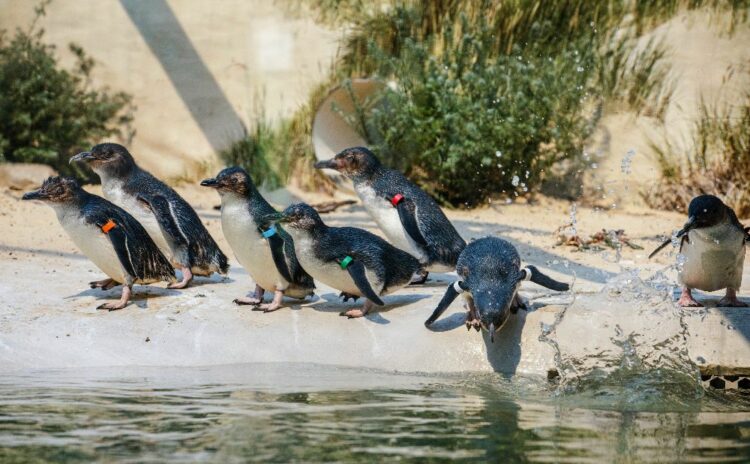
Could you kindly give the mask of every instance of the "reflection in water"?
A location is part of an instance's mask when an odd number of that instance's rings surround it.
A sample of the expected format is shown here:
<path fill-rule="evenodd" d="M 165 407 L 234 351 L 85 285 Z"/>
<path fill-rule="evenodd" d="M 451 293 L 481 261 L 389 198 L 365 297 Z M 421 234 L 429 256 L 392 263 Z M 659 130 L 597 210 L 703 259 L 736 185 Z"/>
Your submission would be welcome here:
<path fill-rule="evenodd" d="M 750 399 L 707 393 L 697 396 L 692 385 L 666 379 L 659 385 L 653 381 L 637 395 L 637 386 L 623 379 L 600 382 L 586 390 L 558 392 L 536 378 L 507 380 L 495 375 L 467 376 L 418 376 L 316 366 L 286 365 L 248 365 L 227 367 L 41 372 L 0 378 L 0 462 L 51 460 L 72 462 L 97 460 L 168 461 L 208 460 L 224 462 L 257 461 L 371 461 L 375 459 L 405 459 L 579 462 L 702 461 L 750 459 Z"/>

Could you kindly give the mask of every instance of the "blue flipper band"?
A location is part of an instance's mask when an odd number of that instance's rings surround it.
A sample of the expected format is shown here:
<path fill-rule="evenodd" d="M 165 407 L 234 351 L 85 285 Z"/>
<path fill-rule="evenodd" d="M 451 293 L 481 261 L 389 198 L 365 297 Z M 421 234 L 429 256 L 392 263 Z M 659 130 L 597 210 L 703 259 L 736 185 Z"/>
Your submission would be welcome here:
<path fill-rule="evenodd" d="M 275 226 L 271 226 L 270 228 L 262 232 L 262 236 L 265 238 L 269 238 L 276 234 L 277 232 Z"/>

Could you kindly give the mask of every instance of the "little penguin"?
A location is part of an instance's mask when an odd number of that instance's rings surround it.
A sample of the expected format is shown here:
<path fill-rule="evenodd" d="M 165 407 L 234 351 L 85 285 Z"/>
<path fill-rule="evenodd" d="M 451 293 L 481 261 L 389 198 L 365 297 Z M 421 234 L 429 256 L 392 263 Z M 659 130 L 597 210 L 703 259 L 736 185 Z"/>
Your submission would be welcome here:
<path fill-rule="evenodd" d="M 518 290 L 522 281 L 528 280 L 555 291 L 566 291 L 570 288 L 568 284 L 557 281 L 544 274 L 534 266 L 529 265 L 522 269 L 520 257 L 514 246 L 506 240 L 496 237 L 488 236 L 469 243 L 458 258 L 456 270 L 460 279 L 449 287 L 435 310 L 425 323 L 427 327 L 434 323 L 460 293 L 464 295 L 468 308 L 466 326 L 469 331 L 473 327 L 478 331 L 482 328 L 488 331 L 491 341 L 494 342 L 494 334 L 507 322 L 510 313 L 515 313 L 524 306 L 518 294 Z"/>
<path fill-rule="evenodd" d="M 121 299 L 117 302 L 101 304 L 97 309 L 117 310 L 126 307 L 130 296 L 133 284 L 147 284 L 162 281 L 175 282 L 175 278 L 172 266 L 149 236 L 143 227 L 127 212 L 103 198 L 89 193 L 82 189 L 74 179 L 60 177 L 50 177 L 36 190 L 23 195 L 22 200 L 40 200 L 51 206 L 55 211 L 60 223 L 76 245 L 89 259 L 110 278 L 90 283 L 91 288 L 100 288 L 107 290 L 117 285 L 123 284 Z"/>
<path fill-rule="evenodd" d="M 396 170 L 386 168 L 370 150 L 364 147 L 354 147 L 343 150 L 330 160 L 316 163 L 314 167 L 333 169 L 352 179 L 355 189 L 365 208 L 392 244 L 418 258 L 425 268 L 421 275 L 421 279 L 413 283 L 425 283 L 429 271 L 440 272 L 449 272 L 454 269 L 459 255 L 466 245 L 464 241 L 433 198 Z"/>
<path fill-rule="evenodd" d="M 70 162 L 85 162 L 101 177 L 104 197 L 124 209 L 138 220 L 165 255 L 182 274 L 182 280 L 178 283 L 172 284 L 169 288 L 184 288 L 188 286 L 194 275 L 207 276 L 214 272 L 226 274 L 228 270 L 228 260 L 204 226 L 193 208 L 175 191 L 136 164 L 132 156 L 125 147 L 114 143 L 104 143 L 95 146 L 88 152 L 82 152 L 71 158 Z"/>
<path fill-rule="evenodd" d="M 255 292 L 253 298 L 239 298 L 234 300 L 235 304 L 259 306 L 265 312 L 274 311 L 280 307 L 284 295 L 299 299 L 303 299 L 313 294 L 315 288 L 313 279 L 302 268 L 299 264 L 294 251 L 294 244 L 290 235 L 279 226 L 264 223 L 265 218 L 277 212 L 265 199 L 258 190 L 247 172 L 239 167 L 230 167 L 223 170 L 214 178 L 206 179 L 201 182 L 202 186 L 216 188 L 221 198 L 221 220 L 223 233 L 238 260 L 256 283 Z M 271 303 L 262 305 L 265 289 L 274 291 L 274 297 Z"/>
<path fill-rule="evenodd" d="M 708 292 L 726 289 L 726 295 L 718 302 L 718 306 L 729 307 L 745 307 L 749 305 L 738 300 L 736 293 L 741 284 L 746 247 L 750 241 L 750 228 L 743 227 L 733 210 L 714 195 L 701 195 L 692 199 L 688 208 L 688 219 L 682 228 L 672 238 L 668 239 L 653 251 L 648 257 L 651 258 L 673 241 L 679 240 L 678 279 L 683 288 L 678 304 L 684 307 L 698 307 L 703 306 L 693 298 L 691 291 L 695 288 Z"/>
<path fill-rule="evenodd" d="M 391 245 L 380 237 L 362 229 L 350 227 L 330 227 L 325 224 L 315 210 L 307 204 L 299 203 L 287 207 L 282 213 L 269 216 L 268 220 L 284 224 L 294 241 L 295 251 L 301 265 L 313 278 L 340 291 L 343 299 L 366 297 L 363 308 L 350 310 L 340 314 L 351 318 L 366 316 L 374 305 L 384 305 L 380 297 L 395 291 L 409 284 L 414 274 L 422 270 L 422 266 L 415 257 Z"/>

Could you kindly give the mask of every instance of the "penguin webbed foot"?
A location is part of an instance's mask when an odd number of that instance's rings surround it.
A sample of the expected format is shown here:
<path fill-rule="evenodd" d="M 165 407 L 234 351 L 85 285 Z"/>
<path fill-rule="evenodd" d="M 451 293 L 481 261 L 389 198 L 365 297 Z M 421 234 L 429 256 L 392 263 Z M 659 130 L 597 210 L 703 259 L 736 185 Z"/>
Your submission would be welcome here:
<path fill-rule="evenodd" d="M 748 304 L 743 302 L 738 299 L 736 295 L 736 291 L 728 288 L 725 295 L 717 304 L 718 307 L 748 307 Z"/>
<path fill-rule="evenodd" d="M 465 324 L 468 332 L 469 331 L 473 328 L 477 331 L 481 331 L 481 324 L 479 320 L 468 315 L 467 316 L 466 322 Z"/>
<path fill-rule="evenodd" d="M 358 318 L 366 316 L 374 305 L 375 304 L 368 299 L 366 299 L 364 304 L 361 309 L 351 309 L 340 313 L 340 316 L 344 316 L 349 319 Z"/>
<path fill-rule="evenodd" d="M 282 301 L 283 297 L 283 291 L 276 290 L 274 293 L 274 297 L 272 302 L 260 305 L 252 309 L 255 311 L 262 311 L 266 313 L 272 312 L 278 310 L 281 306 Z"/>
<path fill-rule="evenodd" d="M 90 288 L 93 289 L 99 288 L 105 291 L 110 289 L 119 284 L 110 278 L 109 278 L 98 281 L 93 281 L 89 283 Z"/>
<path fill-rule="evenodd" d="M 343 299 L 343 302 L 348 302 L 349 298 L 356 302 L 360 297 L 356 295 L 351 294 L 344 292 L 339 293 L 339 297 Z"/>
<path fill-rule="evenodd" d="M 182 274 L 182 280 L 179 282 L 170 284 L 166 287 L 169 289 L 183 289 L 187 287 L 193 279 L 193 275 L 191 269 L 187 267 L 181 267 L 180 270 Z"/>
<path fill-rule="evenodd" d="M 125 308 L 128 304 L 129 299 L 131 294 L 131 289 L 129 285 L 125 285 L 122 292 L 121 299 L 116 302 L 105 303 L 100 305 L 95 309 L 102 310 L 113 311 Z"/>
<path fill-rule="evenodd" d="M 703 305 L 693 298 L 691 293 L 691 289 L 687 288 L 683 288 L 681 295 L 678 301 L 678 305 L 682 307 L 702 307 Z"/>

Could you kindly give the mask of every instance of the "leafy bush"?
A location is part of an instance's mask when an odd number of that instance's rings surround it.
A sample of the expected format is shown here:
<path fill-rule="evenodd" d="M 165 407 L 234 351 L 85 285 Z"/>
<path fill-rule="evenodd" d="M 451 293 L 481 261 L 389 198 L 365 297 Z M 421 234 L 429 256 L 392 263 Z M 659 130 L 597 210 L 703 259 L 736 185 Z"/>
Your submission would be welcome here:
<path fill-rule="evenodd" d="M 392 75 L 399 76 L 397 87 L 384 92 L 385 103 L 372 111 L 371 116 L 382 141 L 374 147 L 389 164 L 403 171 L 444 204 L 475 206 L 494 194 L 520 194 L 539 185 L 548 169 L 559 161 L 576 156 L 592 128 L 593 114 L 583 110 L 587 102 L 589 73 L 583 71 L 594 66 L 594 54 L 588 49 L 570 44 L 552 56 L 514 46 L 510 54 L 495 55 L 491 49 L 493 29 L 483 22 L 472 25 L 472 33 L 455 38 L 452 30 L 446 30 L 442 39 L 443 52 L 438 55 L 430 53 L 432 46 L 427 42 L 406 41 L 399 57 L 384 58 L 380 66 L 390 66 Z M 462 29 L 469 30 L 466 22 Z"/>
<path fill-rule="evenodd" d="M 60 69 L 52 46 L 44 42 L 44 30 L 36 26 L 38 19 L 44 15 L 47 2 L 37 7 L 35 20 L 26 31 L 18 29 L 13 37 L 8 39 L 3 31 L 0 35 L 0 104 L 0 152 L 5 160 L 15 162 L 37 162 L 50 165 L 63 174 L 86 178 L 87 174 L 68 164 L 69 157 L 76 152 L 89 147 L 100 140 L 114 135 L 128 136 L 132 117 L 131 96 L 121 92 L 114 93 L 90 88 L 90 77 L 95 63 L 80 46 L 70 44 L 70 49 L 77 57 L 76 67 L 70 71 Z"/>

